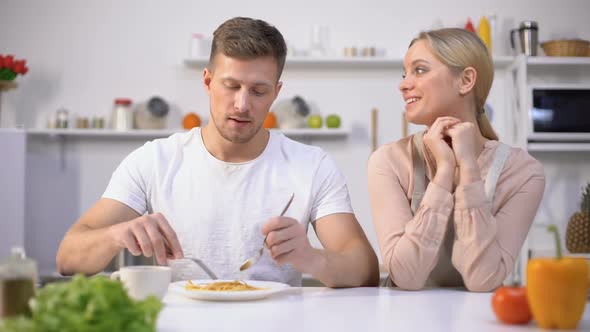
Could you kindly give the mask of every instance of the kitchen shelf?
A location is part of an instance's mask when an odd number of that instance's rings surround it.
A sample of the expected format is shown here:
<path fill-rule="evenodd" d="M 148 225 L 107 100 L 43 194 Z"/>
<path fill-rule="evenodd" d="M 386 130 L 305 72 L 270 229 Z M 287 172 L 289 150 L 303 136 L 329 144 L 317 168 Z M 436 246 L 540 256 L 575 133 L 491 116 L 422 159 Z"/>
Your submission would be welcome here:
<path fill-rule="evenodd" d="M 508 67 L 515 62 L 516 58 L 517 57 L 511 56 L 494 56 L 493 59 L 495 68 L 498 69 L 506 68 Z"/>
<path fill-rule="evenodd" d="M 90 137 L 113 137 L 117 138 L 132 137 L 151 137 L 156 138 L 167 137 L 177 132 L 181 132 L 184 131 L 180 129 L 176 130 L 136 130 L 120 131 L 109 129 L 75 129 L 27 129 L 27 133 L 30 135 L 39 136 L 67 136 Z"/>
<path fill-rule="evenodd" d="M 285 68 L 289 69 L 306 68 L 319 68 L 362 69 L 368 69 L 372 68 L 381 69 L 402 69 L 403 63 L 403 58 L 377 57 L 287 57 Z M 190 68 L 195 68 L 200 69 L 207 65 L 209 58 L 201 57 L 203 58 L 193 58 L 184 60 L 184 65 Z M 503 68 L 507 67 L 515 61 L 515 57 L 511 56 L 499 56 L 494 58 L 494 63 L 497 68 Z"/>
<path fill-rule="evenodd" d="M 526 62 L 529 66 L 534 65 L 544 66 L 553 65 L 555 66 L 586 65 L 590 66 L 590 57 L 556 57 L 542 56 L 528 57 L 522 56 L 526 58 Z"/>
<path fill-rule="evenodd" d="M 308 138 L 317 137 L 317 138 L 324 137 L 345 137 L 349 135 L 350 131 L 346 129 L 338 128 L 339 129 L 331 128 L 323 128 L 319 129 L 305 128 L 299 129 L 271 129 L 274 131 L 280 131 L 285 135 L 289 137 L 310 137 Z"/>
<path fill-rule="evenodd" d="M 403 65 L 403 60 L 399 59 L 380 57 L 322 57 L 320 58 L 303 57 L 299 58 L 287 58 L 285 66 L 287 69 L 306 68 L 339 68 L 343 69 L 362 68 L 367 69 L 371 68 L 384 69 L 388 68 L 395 69 L 401 68 Z"/>
<path fill-rule="evenodd" d="M 529 142 L 527 145 L 527 150 L 530 152 L 590 152 L 590 143 L 586 142 L 569 142 L 563 143 L 565 142 Z"/>
<path fill-rule="evenodd" d="M 175 133 L 186 131 L 182 129 L 144 130 L 137 129 L 126 131 L 119 131 L 108 129 L 27 129 L 27 134 L 35 136 L 47 136 L 51 137 L 62 136 L 85 137 L 123 138 L 160 138 L 167 137 Z M 345 137 L 349 135 L 349 130 L 343 129 L 328 129 L 330 128 L 318 129 L 303 128 L 301 129 L 287 129 L 283 130 L 275 129 L 271 129 L 274 131 L 279 131 L 285 134 L 286 136 L 295 138 L 299 137 L 304 138 L 316 138 Z"/>
<path fill-rule="evenodd" d="M 401 68 L 403 59 L 399 59 L 380 57 L 287 57 L 285 68 L 344 68 Z M 207 58 L 184 59 L 185 66 L 192 68 L 202 68 L 207 65 L 209 59 Z"/>

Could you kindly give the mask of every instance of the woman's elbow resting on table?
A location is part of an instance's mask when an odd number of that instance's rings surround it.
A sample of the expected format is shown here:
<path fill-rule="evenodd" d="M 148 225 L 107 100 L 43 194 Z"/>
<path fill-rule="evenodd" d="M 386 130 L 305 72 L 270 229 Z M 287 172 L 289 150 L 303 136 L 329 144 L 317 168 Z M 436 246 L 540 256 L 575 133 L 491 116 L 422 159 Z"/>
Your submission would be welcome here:
<path fill-rule="evenodd" d="M 514 259 L 507 253 L 501 253 L 493 254 L 489 252 L 485 257 L 479 255 L 469 260 L 462 260 L 460 255 L 453 255 L 452 263 L 462 276 L 465 286 L 469 291 L 476 292 L 489 292 L 495 289 L 501 285 L 512 270 L 514 266 Z"/>
<path fill-rule="evenodd" d="M 428 275 L 422 275 L 418 273 L 405 273 L 396 273 L 395 270 L 400 271 L 401 269 L 398 268 L 394 269 L 390 269 L 389 276 L 396 287 L 405 290 L 410 290 L 414 291 L 417 290 L 421 290 L 425 287 Z"/>
<path fill-rule="evenodd" d="M 394 281 L 395 286 L 403 290 L 413 291 L 417 291 L 421 290 L 425 288 L 426 282 L 424 281 L 419 281 L 417 282 L 413 280 L 409 280 L 411 281 L 398 282 Z"/>
<path fill-rule="evenodd" d="M 475 273 L 470 275 L 463 275 L 464 284 L 467 289 L 472 292 L 490 292 L 501 286 L 506 277 L 505 268 L 500 268 L 495 274 L 485 277 L 479 273 L 479 275 Z"/>
<path fill-rule="evenodd" d="M 502 282 L 487 283 L 469 282 L 465 281 L 465 285 L 467 289 L 468 290 L 472 292 L 490 292 L 494 290 L 502 284 Z"/>

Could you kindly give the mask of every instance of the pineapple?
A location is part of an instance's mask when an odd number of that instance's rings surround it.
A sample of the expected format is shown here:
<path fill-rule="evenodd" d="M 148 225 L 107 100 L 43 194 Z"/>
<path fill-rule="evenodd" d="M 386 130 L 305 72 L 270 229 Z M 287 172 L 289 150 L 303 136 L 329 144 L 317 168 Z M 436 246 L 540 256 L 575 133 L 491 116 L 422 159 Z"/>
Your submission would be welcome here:
<path fill-rule="evenodd" d="M 581 210 L 577 212 L 571 217 L 566 230 L 566 248 L 572 253 L 590 253 L 590 181 L 583 191 L 581 205 Z"/>

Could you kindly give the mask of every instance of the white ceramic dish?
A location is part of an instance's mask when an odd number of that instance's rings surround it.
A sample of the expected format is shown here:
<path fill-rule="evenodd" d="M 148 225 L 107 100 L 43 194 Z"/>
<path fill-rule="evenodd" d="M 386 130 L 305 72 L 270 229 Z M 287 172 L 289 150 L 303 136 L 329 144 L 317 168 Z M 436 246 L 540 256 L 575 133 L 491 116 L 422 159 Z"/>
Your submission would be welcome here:
<path fill-rule="evenodd" d="M 277 282 L 266 281 L 244 280 L 249 285 L 259 288 L 264 288 L 260 290 L 242 291 L 216 291 L 188 290 L 184 288 L 188 281 L 185 280 L 172 283 L 170 286 L 170 290 L 176 293 L 192 299 L 214 301 L 248 301 L 262 299 L 289 288 L 289 285 Z M 232 280 L 191 280 L 192 283 L 197 284 L 206 284 L 221 281 L 234 281 Z"/>

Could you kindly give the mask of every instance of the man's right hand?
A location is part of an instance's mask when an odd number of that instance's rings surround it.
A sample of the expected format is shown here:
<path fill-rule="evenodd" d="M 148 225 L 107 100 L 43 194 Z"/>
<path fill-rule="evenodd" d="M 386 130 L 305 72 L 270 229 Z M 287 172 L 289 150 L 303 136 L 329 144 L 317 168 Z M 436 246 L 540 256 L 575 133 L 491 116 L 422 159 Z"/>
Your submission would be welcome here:
<path fill-rule="evenodd" d="M 108 233 L 111 239 L 122 249 L 127 248 L 133 256 L 143 255 L 150 258 L 155 254 L 158 264 L 167 265 L 167 258 L 179 259 L 184 257 L 182 249 L 176 234 L 164 216 L 160 213 L 153 213 L 155 214 L 144 215 L 129 221 L 113 225 L 109 227 Z"/>

